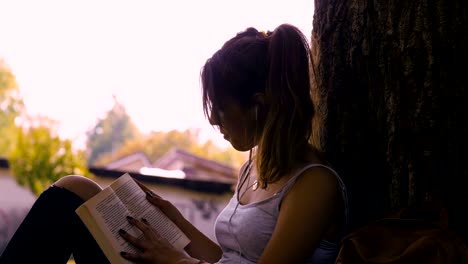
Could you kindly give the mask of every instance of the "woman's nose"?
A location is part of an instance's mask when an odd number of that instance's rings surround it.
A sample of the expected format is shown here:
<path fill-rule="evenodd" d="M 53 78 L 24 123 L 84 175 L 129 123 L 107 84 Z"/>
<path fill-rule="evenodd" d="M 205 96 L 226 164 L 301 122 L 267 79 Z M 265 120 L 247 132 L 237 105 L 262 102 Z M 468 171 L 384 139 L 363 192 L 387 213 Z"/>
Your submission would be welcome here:
<path fill-rule="evenodd" d="M 219 126 L 221 124 L 221 120 L 220 120 L 222 113 L 217 111 L 212 110 L 209 117 L 209 123 L 213 126 Z"/>

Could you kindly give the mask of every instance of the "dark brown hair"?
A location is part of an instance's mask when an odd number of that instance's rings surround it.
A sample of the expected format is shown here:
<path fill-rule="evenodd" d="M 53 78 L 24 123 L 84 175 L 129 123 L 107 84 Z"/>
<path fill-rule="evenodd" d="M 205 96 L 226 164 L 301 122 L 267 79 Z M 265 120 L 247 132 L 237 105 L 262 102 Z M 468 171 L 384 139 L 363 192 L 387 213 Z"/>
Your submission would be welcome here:
<path fill-rule="evenodd" d="M 235 100 L 241 107 L 251 107 L 254 103 L 254 95 L 261 92 L 264 96 L 265 102 L 265 122 L 258 146 L 256 163 L 258 171 L 258 177 L 263 188 L 269 184 L 275 182 L 292 170 L 294 163 L 302 158 L 311 134 L 311 123 L 314 111 L 310 93 L 309 65 L 310 61 L 310 51 L 307 41 L 304 36 L 296 27 L 283 23 L 272 32 L 264 33 L 252 28 L 247 29 L 225 43 L 221 49 L 208 59 L 201 73 L 203 97 L 203 107 L 206 116 L 211 119 L 213 114 L 217 115 L 222 109 L 223 102 L 228 98 Z"/>

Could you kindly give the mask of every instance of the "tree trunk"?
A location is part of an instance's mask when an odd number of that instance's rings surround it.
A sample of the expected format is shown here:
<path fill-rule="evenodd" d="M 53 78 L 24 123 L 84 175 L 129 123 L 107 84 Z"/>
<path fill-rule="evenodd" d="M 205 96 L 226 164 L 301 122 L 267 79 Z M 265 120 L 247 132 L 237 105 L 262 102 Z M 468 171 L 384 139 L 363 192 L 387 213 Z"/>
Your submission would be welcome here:
<path fill-rule="evenodd" d="M 468 26 L 467 0 L 384 0 L 380 1 L 338 0 L 315 0 L 315 11 L 312 36 L 313 80 L 313 93 L 318 112 L 317 122 L 322 125 L 322 130 L 314 132 L 320 139 L 321 148 L 348 185 L 354 226 L 358 226 L 381 217 L 390 212 L 429 201 L 440 201 L 449 212 L 449 225 L 467 239 L 468 207 L 468 161 L 467 148 L 468 124 L 467 113 L 468 95 L 465 88 L 468 84 Z"/>

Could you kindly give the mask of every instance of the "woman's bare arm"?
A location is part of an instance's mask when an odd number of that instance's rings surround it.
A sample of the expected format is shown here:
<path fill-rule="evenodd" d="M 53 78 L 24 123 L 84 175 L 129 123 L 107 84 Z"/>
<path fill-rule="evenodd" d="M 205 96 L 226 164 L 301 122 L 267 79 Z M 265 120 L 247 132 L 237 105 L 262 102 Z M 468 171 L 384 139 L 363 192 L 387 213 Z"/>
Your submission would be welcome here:
<path fill-rule="evenodd" d="M 337 219 L 332 219 L 334 215 L 334 211 L 339 205 L 341 198 L 338 181 L 335 176 L 328 169 L 316 167 L 308 170 L 300 177 L 283 200 L 280 211 L 276 227 L 270 240 L 260 258 L 259 263 L 305 263 L 314 251 L 325 233 L 329 227 L 331 222 Z"/>

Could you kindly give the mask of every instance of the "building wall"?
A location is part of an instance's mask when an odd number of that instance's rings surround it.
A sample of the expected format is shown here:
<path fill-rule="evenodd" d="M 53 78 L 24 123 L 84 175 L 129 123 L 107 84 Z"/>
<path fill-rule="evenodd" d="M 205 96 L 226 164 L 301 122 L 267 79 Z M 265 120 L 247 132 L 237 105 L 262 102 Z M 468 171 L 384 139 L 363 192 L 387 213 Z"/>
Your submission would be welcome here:
<path fill-rule="evenodd" d="M 33 204 L 36 198 L 28 189 L 17 185 L 16 181 L 6 168 L 0 168 L 0 254 L 2 253 L 7 244 Z"/>

